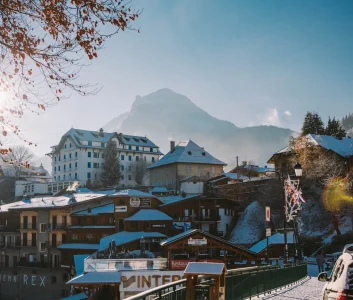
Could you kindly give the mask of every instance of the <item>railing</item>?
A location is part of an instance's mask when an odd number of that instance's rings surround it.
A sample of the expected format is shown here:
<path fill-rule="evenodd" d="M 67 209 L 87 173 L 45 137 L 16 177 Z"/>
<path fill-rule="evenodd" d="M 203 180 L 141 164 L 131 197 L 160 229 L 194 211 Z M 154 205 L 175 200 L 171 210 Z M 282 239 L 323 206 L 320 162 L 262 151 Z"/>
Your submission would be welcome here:
<path fill-rule="evenodd" d="M 50 224 L 51 227 L 49 228 L 53 231 L 58 230 L 64 230 L 68 229 L 71 225 L 72 224 L 62 223 L 54 223 Z"/>
<path fill-rule="evenodd" d="M 19 239 L 18 241 L 13 242 L 9 243 L 5 243 L 1 242 L 0 245 L 1 250 L 3 248 L 7 248 L 7 249 L 19 247 L 21 246 Z"/>
<path fill-rule="evenodd" d="M 220 220 L 220 216 L 198 216 L 200 217 L 196 217 L 192 220 L 195 222 L 219 222 Z"/>
<path fill-rule="evenodd" d="M 26 247 L 36 247 L 37 245 L 37 240 L 30 240 L 32 239 L 23 240 L 22 238 L 21 242 L 21 246 Z"/>
<path fill-rule="evenodd" d="M 50 263 L 51 262 L 35 262 L 21 261 L 16 263 L 17 266 L 22 267 L 40 268 L 60 268 L 60 263 L 59 261 L 55 262 L 54 261 Z"/>
<path fill-rule="evenodd" d="M 21 223 L 20 225 L 20 229 L 35 230 L 37 230 L 37 223 Z"/>
<path fill-rule="evenodd" d="M 276 266 L 253 267 L 228 270 L 228 275 L 226 276 L 225 297 L 226 300 L 238 300 L 255 297 L 281 287 L 295 283 L 307 276 L 307 264 L 298 264 L 296 265 L 287 265 L 283 267 Z M 186 279 L 182 279 L 138 294 L 125 299 L 126 300 L 182 300 L 186 298 Z M 199 279 L 201 284 L 207 284 L 209 281 L 209 277 L 205 276 L 200 276 Z"/>

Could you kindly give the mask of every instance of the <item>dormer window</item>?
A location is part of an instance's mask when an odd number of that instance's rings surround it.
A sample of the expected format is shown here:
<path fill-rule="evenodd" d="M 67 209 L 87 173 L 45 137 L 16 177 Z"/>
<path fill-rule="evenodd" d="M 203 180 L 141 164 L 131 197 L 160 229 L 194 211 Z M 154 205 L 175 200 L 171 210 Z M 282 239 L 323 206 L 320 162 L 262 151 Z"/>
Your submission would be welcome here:
<path fill-rule="evenodd" d="M 188 155 L 191 155 L 193 153 L 190 151 L 188 151 Z"/>
<path fill-rule="evenodd" d="M 202 156 L 205 156 L 207 154 L 204 152 L 202 152 Z"/>

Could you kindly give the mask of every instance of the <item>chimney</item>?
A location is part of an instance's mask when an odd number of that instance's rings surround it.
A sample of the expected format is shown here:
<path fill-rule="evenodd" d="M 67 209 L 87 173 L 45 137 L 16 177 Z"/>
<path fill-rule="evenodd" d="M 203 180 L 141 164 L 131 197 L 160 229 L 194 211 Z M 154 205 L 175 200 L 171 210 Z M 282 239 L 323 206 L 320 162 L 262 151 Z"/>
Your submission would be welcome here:
<path fill-rule="evenodd" d="M 175 149 L 175 141 L 170 141 L 170 152 L 173 152 Z"/>
<path fill-rule="evenodd" d="M 100 128 L 99 132 L 99 136 L 102 137 L 104 137 L 104 133 L 102 128 Z"/>

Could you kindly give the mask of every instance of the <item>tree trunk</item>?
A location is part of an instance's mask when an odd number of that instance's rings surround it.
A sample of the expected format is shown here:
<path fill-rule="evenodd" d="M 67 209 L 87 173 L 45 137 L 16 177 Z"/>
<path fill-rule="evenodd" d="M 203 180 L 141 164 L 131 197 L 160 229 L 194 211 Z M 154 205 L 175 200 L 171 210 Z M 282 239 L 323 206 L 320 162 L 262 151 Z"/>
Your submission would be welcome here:
<path fill-rule="evenodd" d="M 333 226 L 335 230 L 337 235 L 340 236 L 341 234 L 339 227 L 339 221 L 338 216 L 339 215 L 335 214 L 333 216 Z"/>

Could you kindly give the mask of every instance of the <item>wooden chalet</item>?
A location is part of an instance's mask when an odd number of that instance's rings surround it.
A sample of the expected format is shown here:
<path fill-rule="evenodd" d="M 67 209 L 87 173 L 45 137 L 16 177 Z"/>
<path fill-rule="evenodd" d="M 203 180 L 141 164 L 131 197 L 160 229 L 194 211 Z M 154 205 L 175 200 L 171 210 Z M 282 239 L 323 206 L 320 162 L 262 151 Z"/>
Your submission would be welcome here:
<path fill-rule="evenodd" d="M 224 263 L 227 265 L 232 265 L 236 262 L 252 261 L 259 262 L 259 258 L 257 254 L 245 248 L 233 244 L 223 239 L 197 229 L 189 230 L 168 239 L 162 242 L 161 245 L 169 263 L 169 268 L 172 270 L 184 270 L 189 262 L 211 262 Z"/>

